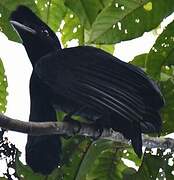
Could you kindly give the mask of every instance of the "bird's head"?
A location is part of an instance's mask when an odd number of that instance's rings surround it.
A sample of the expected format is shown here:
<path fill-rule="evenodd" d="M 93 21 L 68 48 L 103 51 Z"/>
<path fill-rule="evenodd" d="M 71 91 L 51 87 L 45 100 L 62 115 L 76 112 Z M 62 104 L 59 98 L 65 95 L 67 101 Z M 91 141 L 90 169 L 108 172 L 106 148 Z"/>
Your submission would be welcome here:
<path fill-rule="evenodd" d="M 23 42 L 23 46 L 24 45 L 33 66 L 42 56 L 43 56 L 54 51 L 58 49 L 62 49 L 58 38 L 54 32 L 38 17 L 28 8 L 24 6 L 20 6 L 14 11 L 13 11 L 10 17 L 10 21 L 12 25 L 18 33 Z"/>

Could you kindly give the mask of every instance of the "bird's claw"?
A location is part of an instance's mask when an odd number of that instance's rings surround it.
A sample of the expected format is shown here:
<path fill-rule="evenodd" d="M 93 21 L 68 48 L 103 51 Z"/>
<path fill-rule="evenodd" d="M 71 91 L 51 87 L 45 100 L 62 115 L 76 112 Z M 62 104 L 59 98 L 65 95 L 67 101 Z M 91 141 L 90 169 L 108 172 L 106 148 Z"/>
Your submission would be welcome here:
<path fill-rule="evenodd" d="M 92 138 L 94 141 L 100 138 L 103 132 L 103 128 L 101 127 L 96 127 L 96 124 L 95 127 L 95 131 L 98 133 L 95 133 L 95 134 Z"/>
<path fill-rule="evenodd" d="M 81 123 L 77 121 L 72 119 L 71 116 L 67 115 L 66 115 L 63 120 L 63 121 L 68 122 L 74 125 L 73 131 L 73 135 L 75 135 L 79 133 L 81 128 Z"/>

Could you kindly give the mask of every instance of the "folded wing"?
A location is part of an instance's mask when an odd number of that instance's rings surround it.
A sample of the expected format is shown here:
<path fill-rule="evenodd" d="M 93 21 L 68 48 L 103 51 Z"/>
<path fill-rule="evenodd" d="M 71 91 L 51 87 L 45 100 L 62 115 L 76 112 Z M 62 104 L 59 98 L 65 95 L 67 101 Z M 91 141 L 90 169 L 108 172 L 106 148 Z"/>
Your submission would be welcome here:
<path fill-rule="evenodd" d="M 48 55 L 40 59 L 35 68 L 35 70 L 38 75 L 54 92 L 72 100 L 73 101 L 92 109 L 104 115 L 106 113 L 114 114 L 114 117 L 121 116 L 122 123 L 131 122 L 139 122 L 142 132 L 148 133 L 161 131 L 161 119 L 159 113 L 159 109 L 163 106 L 164 102 L 159 89 L 155 83 L 147 77 L 143 71 L 138 68 L 126 63 L 103 51 L 96 48 L 86 46 L 86 47 L 67 48 Z M 113 122 L 106 120 L 106 125 L 113 126 Z M 117 126 L 117 119 L 115 118 L 114 126 Z"/>

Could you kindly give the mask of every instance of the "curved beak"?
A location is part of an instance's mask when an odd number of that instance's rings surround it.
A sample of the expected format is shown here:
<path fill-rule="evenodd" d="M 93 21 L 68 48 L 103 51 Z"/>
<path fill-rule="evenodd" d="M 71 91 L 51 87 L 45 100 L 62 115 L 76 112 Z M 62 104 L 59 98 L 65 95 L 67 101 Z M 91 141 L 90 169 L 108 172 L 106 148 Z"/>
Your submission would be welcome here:
<path fill-rule="evenodd" d="M 10 21 L 10 22 L 14 28 L 18 31 L 18 30 L 21 31 L 19 30 L 25 31 L 32 34 L 36 34 L 37 32 L 33 29 L 18 22 L 13 20 Z"/>

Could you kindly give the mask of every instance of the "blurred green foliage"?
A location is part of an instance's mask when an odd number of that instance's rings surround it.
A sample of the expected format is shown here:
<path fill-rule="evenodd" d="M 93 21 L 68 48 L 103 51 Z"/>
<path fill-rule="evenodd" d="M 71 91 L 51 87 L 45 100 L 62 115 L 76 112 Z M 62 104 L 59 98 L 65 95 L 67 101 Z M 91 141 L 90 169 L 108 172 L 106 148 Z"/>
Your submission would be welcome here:
<path fill-rule="evenodd" d="M 0 30 L 11 40 L 21 42 L 9 22 L 9 18 L 10 14 L 18 5 L 23 4 L 30 8 L 56 32 L 61 33 L 61 40 L 64 47 L 68 47 L 72 40 L 78 45 L 89 45 L 101 48 L 113 54 L 115 48 L 115 44 L 119 42 L 133 39 L 141 36 L 146 32 L 153 30 L 158 27 L 163 20 L 174 12 L 174 5 L 173 0 L 82 0 L 0 0 Z M 110 180 L 115 179 L 122 180 L 154 180 L 157 178 L 162 180 L 166 178 L 169 180 L 174 179 L 172 172 L 173 167 L 173 157 L 172 152 L 167 153 L 159 150 L 155 153 L 151 153 L 151 151 L 146 151 L 142 160 L 138 159 L 132 149 L 107 140 L 99 140 L 92 142 L 90 139 L 82 137 L 73 137 L 68 140 L 63 139 L 63 148 L 62 161 L 60 165 L 52 174 L 47 177 L 47 180 L 55 180 L 59 179 L 68 180 Z M 162 133 L 163 135 L 174 132 L 174 125 L 173 121 L 174 115 L 174 33 L 174 22 L 171 22 L 158 37 L 155 43 L 152 47 L 149 53 L 136 56 L 130 63 L 140 67 L 147 73 L 147 75 L 156 81 L 160 87 L 165 99 L 166 103 L 165 107 L 161 110 L 161 115 L 163 119 L 163 126 Z M 42 180 L 46 178 L 38 174 L 34 174 L 28 166 L 24 165 L 16 158 L 16 172 L 21 179 L 30 180 Z M 0 111 L 4 112 L 6 108 L 7 83 L 2 62 L 0 60 Z M 136 164 L 130 168 L 126 161 Z M 58 120 L 65 115 L 59 112 Z M 125 49 L 125 53 L 127 53 L 128 49 Z M 5 179 L 3 176 L 1 179 Z"/>

